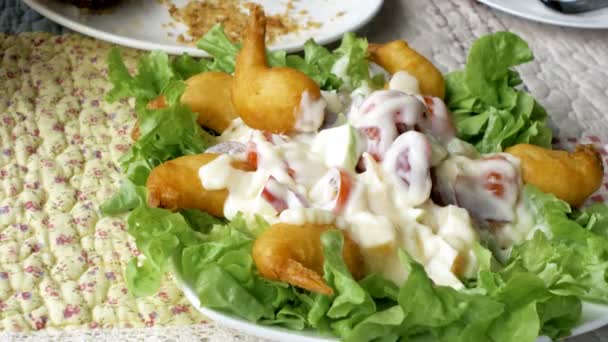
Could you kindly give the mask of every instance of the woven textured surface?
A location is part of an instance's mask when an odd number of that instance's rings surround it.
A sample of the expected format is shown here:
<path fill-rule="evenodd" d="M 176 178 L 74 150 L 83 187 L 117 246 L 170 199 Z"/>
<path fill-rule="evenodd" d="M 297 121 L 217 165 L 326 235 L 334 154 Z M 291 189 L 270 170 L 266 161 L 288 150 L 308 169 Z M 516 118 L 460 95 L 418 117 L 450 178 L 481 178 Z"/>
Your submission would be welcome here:
<path fill-rule="evenodd" d="M 0 340 L 139 340 L 146 339 L 162 341 L 194 340 L 241 341 L 256 340 L 209 323 L 178 327 L 173 325 L 199 322 L 204 319 L 192 310 L 168 278 L 160 295 L 144 299 L 134 299 L 125 293 L 122 270 L 125 261 L 135 252 L 127 237 L 122 219 L 101 219 L 95 208 L 115 189 L 117 177 L 116 160 L 128 146 L 128 133 L 133 122 L 133 114 L 126 102 L 109 106 L 101 100 L 106 89 L 104 57 L 109 45 L 76 36 L 53 37 L 45 34 L 27 34 L 20 36 L 0 36 L 0 173 L 0 330 Z M 462 67 L 470 44 L 480 35 L 508 29 L 521 35 L 530 43 L 537 60 L 520 68 L 525 84 L 551 115 L 561 144 L 567 145 L 580 141 L 594 143 L 605 151 L 608 133 L 604 112 L 608 111 L 608 47 L 607 32 L 564 29 L 525 21 L 494 12 L 472 1 L 442 0 L 387 1 L 379 16 L 361 31 L 373 42 L 404 37 L 446 71 Z M 0 32 L 43 30 L 59 33 L 61 29 L 28 10 L 18 1 L 7 0 L 0 4 Z M 600 341 L 608 339 L 608 328 L 570 340 L 575 341 Z M 138 52 L 130 50 L 126 61 L 131 65 Z M 42 330 L 36 333 L 11 333 L 19 331 Z M 604 199 L 601 192 L 596 200 Z"/>
<path fill-rule="evenodd" d="M 57 34 L 67 32 L 68 30 L 48 20 L 27 6 L 20 0 L 2 0 L 0 3 L 0 32 L 7 33 L 12 33 L 38 31 L 43 31 Z"/>

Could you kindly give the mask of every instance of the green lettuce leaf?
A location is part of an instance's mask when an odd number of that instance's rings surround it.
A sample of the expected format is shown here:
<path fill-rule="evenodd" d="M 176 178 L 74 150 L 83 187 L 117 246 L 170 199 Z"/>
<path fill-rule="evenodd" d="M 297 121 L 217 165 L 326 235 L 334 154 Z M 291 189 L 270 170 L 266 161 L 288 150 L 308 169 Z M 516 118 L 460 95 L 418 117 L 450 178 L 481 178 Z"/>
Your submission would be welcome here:
<path fill-rule="evenodd" d="M 126 276 L 128 288 L 132 293 L 138 296 L 151 295 L 157 291 L 163 273 L 170 269 L 172 258 L 182 249 L 201 240 L 203 236 L 191 228 L 185 219 L 178 213 L 173 213 L 164 209 L 150 208 L 143 202 L 130 213 L 127 221 L 129 234 L 134 237 L 138 249 L 146 259 L 138 261 L 137 257 L 132 258 L 126 270 Z"/>
<path fill-rule="evenodd" d="M 125 272 L 125 276 L 127 288 L 134 296 L 143 297 L 152 295 L 157 292 L 161 284 L 162 272 L 148 260 L 143 260 L 139 266 L 137 258 L 132 258 L 128 263 Z"/>
<path fill-rule="evenodd" d="M 354 33 L 350 32 L 345 34 L 339 47 L 334 52 L 338 57 L 332 67 L 331 72 L 335 74 L 343 80 L 348 89 L 355 89 L 362 85 L 364 82 L 373 87 L 379 87 L 383 85 L 384 81 L 382 74 L 375 77 L 370 77 L 369 66 L 367 59 L 367 52 L 368 44 L 367 39 L 361 37 L 357 37 Z"/>
<path fill-rule="evenodd" d="M 212 61 L 209 65 L 209 70 L 214 71 L 219 71 L 229 73 L 234 73 L 236 62 L 236 57 L 241 47 L 241 43 L 233 43 L 226 35 L 221 24 L 217 24 L 204 35 L 197 43 L 197 47 L 207 52 L 213 57 Z M 283 51 L 267 51 L 267 61 L 270 67 L 277 67 L 286 66 L 286 53 Z"/>
<path fill-rule="evenodd" d="M 213 137 L 201 129 L 196 122 L 196 114 L 191 111 L 189 107 L 175 102 L 173 105 L 165 108 L 150 110 L 142 107 L 138 110 L 139 124 L 141 135 L 137 142 L 133 144 L 129 152 L 120 159 L 121 166 L 127 177 L 136 185 L 144 185 L 150 171 L 162 162 L 186 155 L 202 153 L 206 148 L 213 144 Z"/>
<path fill-rule="evenodd" d="M 332 68 L 338 58 L 337 54 L 332 53 L 324 47 L 314 42 L 314 40 L 310 39 L 304 43 L 304 57 L 297 55 L 289 55 L 286 60 L 287 66 L 300 70 L 313 79 L 323 89 L 329 90 L 334 89 L 339 89 L 344 81 L 336 75 L 332 73 Z"/>
<path fill-rule="evenodd" d="M 597 203 L 583 209 L 579 211 L 574 214 L 575 220 L 582 226 L 589 231 L 595 234 L 608 238 L 608 205 L 601 203 Z"/>
<path fill-rule="evenodd" d="M 141 57 L 138 62 L 136 75 L 130 75 L 118 50 L 113 48 L 108 56 L 109 78 L 113 86 L 106 96 L 107 101 L 112 102 L 125 97 L 135 97 L 136 111 L 139 123 L 140 135 L 138 141 L 133 144 L 129 152 L 122 156 L 120 164 L 128 179 L 136 185 L 144 185 L 148 175 L 152 168 L 165 161 L 189 154 L 196 154 L 202 152 L 213 143 L 213 137 L 201 129 L 196 122 L 196 114 L 187 106 L 179 103 L 179 99 L 186 88 L 182 78 L 185 71 L 176 72 L 168 56 L 161 52 L 152 52 Z M 151 109 L 145 108 L 149 101 L 161 95 L 164 96 L 168 106 L 161 109 Z"/>
<path fill-rule="evenodd" d="M 350 89 L 354 89 L 366 82 L 372 86 L 382 86 L 384 79 L 380 76 L 370 77 L 367 56 L 367 40 L 356 36 L 352 33 L 347 33 L 344 37 L 340 46 L 332 52 L 312 40 L 308 40 L 304 45 L 304 56 L 296 55 L 288 55 L 283 51 L 267 51 L 267 58 L 270 67 L 280 67 L 287 66 L 301 71 L 313 79 L 323 90 L 334 90 L 344 86 Z M 240 44 L 231 42 L 224 32 L 221 25 L 216 25 L 198 41 L 197 46 L 211 55 L 214 59 L 206 66 L 209 70 L 233 73 L 235 69 L 236 57 L 240 49 Z"/>
<path fill-rule="evenodd" d="M 510 68 L 533 60 L 533 54 L 525 41 L 515 34 L 508 32 L 498 32 L 494 34 L 484 36 L 475 41 L 469 52 L 466 69 L 466 84 L 471 93 L 485 103 L 496 108 L 512 108 L 515 103 L 517 96 L 509 81 Z"/>
<path fill-rule="evenodd" d="M 211 28 L 197 43 L 198 48 L 207 52 L 213 57 L 212 61 L 209 66 L 210 70 L 230 73 L 234 72 L 236 56 L 240 49 L 239 45 L 233 43 L 224 32 L 223 27 L 218 24 Z"/>
<path fill-rule="evenodd" d="M 159 51 L 154 51 L 141 56 L 138 61 L 137 68 L 137 72 L 133 77 L 129 72 L 123 61 L 118 49 L 114 48 L 110 52 L 107 59 L 109 79 L 113 87 L 106 95 L 105 100 L 111 103 L 125 97 L 134 97 L 136 101 L 136 106 L 144 106 L 151 100 L 162 94 L 172 81 L 180 80 L 179 75 L 174 72 L 167 54 Z"/>
<path fill-rule="evenodd" d="M 516 88 L 522 81 L 517 72 L 510 68 L 533 60 L 533 54 L 525 41 L 515 34 L 507 32 L 498 32 L 478 39 L 471 48 L 464 71 L 453 71 L 446 75 L 446 103 L 454 115 L 458 137 L 471 143 L 482 153 L 500 152 L 505 148 L 520 143 L 528 143 L 546 147 L 551 147 L 552 132 L 547 125 L 547 114 L 541 105 L 529 94 Z"/>
<path fill-rule="evenodd" d="M 591 230 L 604 232 L 608 223 L 599 216 L 593 216 L 605 214 L 608 210 L 605 204 L 596 205 L 579 214 L 578 219 L 574 221 L 569 215 L 571 211 L 568 204 L 558 199 L 553 195 L 544 193 L 528 184 L 524 192 L 527 205 L 534 212 L 537 223 L 545 233 L 537 231 L 532 239 L 526 241 L 513 249 L 511 262 L 508 268 L 524 270 L 538 275 L 554 294 L 580 297 L 587 300 L 608 303 L 608 238 L 602 234 L 597 234 Z M 583 222 L 591 227 L 587 228 L 578 223 Z M 589 218 L 584 221 L 583 216 Z"/>
<path fill-rule="evenodd" d="M 139 206 L 144 204 L 146 200 L 146 188 L 143 186 L 137 186 L 126 178 L 117 192 L 100 206 L 100 210 L 102 214 L 110 216 L 119 214 L 134 209 Z"/>
<path fill-rule="evenodd" d="M 207 59 L 196 59 L 185 53 L 173 59 L 171 65 L 175 73 L 183 80 L 185 80 L 197 74 L 204 72 L 211 71 L 210 66 L 211 60 Z"/>

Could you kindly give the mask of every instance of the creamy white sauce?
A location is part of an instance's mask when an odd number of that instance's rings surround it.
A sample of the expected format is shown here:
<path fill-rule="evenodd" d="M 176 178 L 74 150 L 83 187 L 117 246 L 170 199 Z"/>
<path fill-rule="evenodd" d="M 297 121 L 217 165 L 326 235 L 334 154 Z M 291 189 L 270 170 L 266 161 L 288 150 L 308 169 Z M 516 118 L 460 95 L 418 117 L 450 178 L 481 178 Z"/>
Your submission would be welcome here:
<path fill-rule="evenodd" d="M 519 172 L 520 168 L 518 159 L 506 153 L 488 155 L 478 159 L 473 159 L 463 156 L 456 155 L 447 159 L 436 169 L 437 187 L 442 198 L 446 203 L 455 204 L 467 209 L 478 221 L 507 222 L 513 222 L 516 217 L 515 209 L 522 183 Z"/>
<path fill-rule="evenodd" d="M 344 94 L 335 90 L 330 91 L 326 91 L 322 90 L 321 94 L 324 99 L 326 103 L 326 108 L 329 112 L 334 113 L 340 113 L 344 111 L 346 107 L 350 104 L 350 97 L 348 94 Z"/>
<path fill-rule="evenodd" d="M 349 100 L 340 99 L 338 93 L 323 93 L 332 110 L 348 110 L 347 124 L 315 133 L 321 122 L 317 117 L 325 105 L 313 104 L 304 93 L 302 111 L 307 118 L 298 128 L 311 132 L 288 136 L 268 135 L 245 126 L 239 119 L 218 140 L 241 142 L 256 152 L 257 171 L 248 172 L 232 168 L 231 163 L 234 159 L 247 160 L 246 153 L 221 156 L 198 170 L 202 185 L 207 190 L 227 189 L 229 193 L 224 206 L 224 215 L 231 220 L 240 211 L 250 220 L 259 214 L 270 223 L 283 222 L 299 225 L 310 224 L 333 224 L 348 232 L 361 249 L 367 272 L 378 272 L 399 285 L 409 276 L 397 257 L 401 248 L 424 266 L 430 278 L 437 284 L 462 288 L 461 278 L 475 275 L 478 264 L 471 249 L 480 237 L 467 210 L 451 205 L 442 208 L 430 200 L 432 183 L 429 168 L 436 166 L 447 195 L 455 196 L 454 184 L 459 176 L 475 180 L 488 170 L 499 169 L 518 189 L 505 189 L 506 199 L 482 198 L 481 204 L 489 203 L 490 208 L 505 217 L 521 217 L 521 224 L 515 222 L 492 238 L 501 249 L 507 248 L 529 234 L 525 213 L 519 213 L 518 191 L 521 186 L 517 161 L 506 158 L 480 162 L 471 146 L 454 138 L 448 112 L 441 100 L 411 96 L 396 90 L 372 91 L 365 85 L 353 92 Z M 372 141 L 360 129 L 371 126 L 380 128 L 381 141 Z M 473 184 L 464 191 L 482 197 L 487 195 Z M 483 231 L 483 238 L 490 241 Z"/>
<path fill-rule="evenodd" d="M 410 95 L 414 95 L 421 94 L 418 80 L 413 76 L 405 71 L 398 71 L 390 79 L 388 84 L 388 88 L 392 90 L 397 90 L 405 93 Z"/>
<path fill-rule="evenodd" d="M 301 96 L 299 111 L 294 127 L 296 131 L 308 133 L 317 131 L 323 122 L 326 103 L 323 97 L 315 99 L 306 91 L 304 91 Z"/>

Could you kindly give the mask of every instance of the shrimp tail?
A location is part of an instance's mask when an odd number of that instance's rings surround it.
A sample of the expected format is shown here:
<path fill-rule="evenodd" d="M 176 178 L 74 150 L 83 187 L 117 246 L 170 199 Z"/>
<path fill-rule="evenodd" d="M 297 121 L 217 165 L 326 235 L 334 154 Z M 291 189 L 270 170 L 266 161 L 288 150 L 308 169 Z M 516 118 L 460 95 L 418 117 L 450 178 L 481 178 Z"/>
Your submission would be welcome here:
<path fill-rule="evenodd" d="M 327 295 L 334 295 L 334 290 L 323 280 L 324 260 L 321 236 L 324 232 L 335 228 L 330 225 L 323 225 L 307 224 L 299 226 L 282 223 L 277 223 L 267 229 L 257 237 L 252 248 L 252 254 L 257 270 L 263 277 L 284 282 L 310 291 Z M 359 248 L 349 237 L 347 233 L 342 232 L 344 239 L 343 255 L 346 265 L 355 279 L 362 277 L 363 263 Z"/>
<path fill-rule="evenodd" d="M 250 15 L 243 46 L 242 51 L 238 56 L 236 66 L 237 68 L 242 67 L 245 71 L 248 67 L 257 66 L 267 67 L 266 56 L 265 42 L 266 24 L 266 20 L 264 12 L 261 6 L 253 4 L 249 6 L 250 11 Z"/>
<path fill-rule="evenodd" d="M 328 286 L 322 277 L 316 272 L 303 266 L 301 263 L 292 259 L 288 259 L 282 273 L 278 277 L 280 280 L 308 290 L 326 295 L 333 295 L 334 292 L 332 288 Z"/>
<path fill-rule="evenodd" d="M 381 44 L 371 43 L 369 43 L 368 46 L 368 52 L 370 60 L 374 61 L 378 60 L 378 54 L 382 46 Z"/>

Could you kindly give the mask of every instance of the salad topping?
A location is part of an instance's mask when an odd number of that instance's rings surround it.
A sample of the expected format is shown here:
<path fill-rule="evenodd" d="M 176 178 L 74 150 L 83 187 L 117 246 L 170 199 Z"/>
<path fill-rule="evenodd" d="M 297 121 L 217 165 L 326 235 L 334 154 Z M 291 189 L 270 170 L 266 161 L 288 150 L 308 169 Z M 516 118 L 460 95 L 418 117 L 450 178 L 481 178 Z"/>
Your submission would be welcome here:
<path fill-rule="evenodd" d="M 472 276 L 478 268 L 472 248 L 480 238 L 468 213 L 477 221 L 500 227 L 487 234 L 488 238 L 500 236 L 500 248 L 508 249 L 532 231 L 533 225 L 527 225 L 515 238 L 510 231 L 516 218 L 516 206 L 520 201 L 522 185 L 517 158 L 503 153 L 487 155 L 474 159 L 448 151 L 448 145 L 466 145 L 463 141 L 451 142 L 457 140 L 449 112 L 441 99 L 419 95 L 410 95 L 395 89 L 373 91 L 369 87 L 352 92 L 357 96 L 367 92 L 367 97 L 357 106 L 356 98 L 345 101 L 354 105 L 345 109 L 347 122 L 312 133 L 285 135 L 269 134 L 249 128 L 238 118 L 218 140 L 225 143 L 248 145 L 247 151 L 221 156 L 200 168 L 199 173 L 202 186 L 208 190 L 227 189 L 229 194 L 224 205 L 224 216 L 231 220 L 241 213 L 253 221 L 258 214 L 271 224 L 281 222 L 297 225 L 312 224 L 333 224 L 347 231 L 362 249 L 367 273 L 377 272 L 401 285 L 407 278 L 407 270 L 399 265 L 398 249 L 403 249 L 424 266 L 431 279 L 437 284 L 463 288 L 461 278 L 467 273 Z M 439 207 L 430 199 L 432 185 L 430 167 L 435 167 L 435 185 L 443 203 L 462 207 Z M 246 171 L 233 167 L 233 160 L 248 161 L 256 171 Z M 407 79 L 412 77 L 402 70 L 397 77 Z M 330 102 L 336 92 L 323 92 Z M 349 97 L 349 92 L 341 91 L 339 97 Z M 303 106 L 302 113 L 311 110 Z"/>

